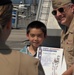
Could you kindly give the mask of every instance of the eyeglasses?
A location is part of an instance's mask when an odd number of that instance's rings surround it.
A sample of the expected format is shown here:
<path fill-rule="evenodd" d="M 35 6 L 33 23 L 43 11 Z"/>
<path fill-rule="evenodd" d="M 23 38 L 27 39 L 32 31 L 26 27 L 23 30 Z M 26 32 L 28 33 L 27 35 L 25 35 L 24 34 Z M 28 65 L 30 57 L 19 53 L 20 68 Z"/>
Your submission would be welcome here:
<path fill-rule="evenodd" d="M 63 9 L 67 6 L 71 6 L 73 4 L 71 3 L 67 3 L 65 7 L 62 7 L 56 10 L 53 10 L 52 13 L 54 16 L 58 13 L 57 12 L 58 10 L 61 14 L 62 13 L 66 10 Z"/>
<path fill-rule="evenodd" d="M 64 8 L 62 7 L 58 9 L 59 12 L 62 13 L 64 12 Z M 54 10 L 53 9 L 52 14 L 55 16 L 57 14 L 57 10 Z"/>

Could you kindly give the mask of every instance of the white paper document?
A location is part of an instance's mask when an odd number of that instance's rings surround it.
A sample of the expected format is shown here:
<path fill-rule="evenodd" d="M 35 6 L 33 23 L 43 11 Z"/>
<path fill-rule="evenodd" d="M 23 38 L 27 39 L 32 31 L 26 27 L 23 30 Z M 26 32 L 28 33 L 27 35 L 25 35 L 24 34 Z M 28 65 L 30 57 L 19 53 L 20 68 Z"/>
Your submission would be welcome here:
<path fill-rule="evenodd" d="M 42 65 L 45 72 L 45 75 L 61 75 L 61 69 L 62 63 L 63 53 L 63 49 L 59 48 L 43 47 L 42 47 L 38 49 L 38 58 L 40 58 L 41 62 Z M 39 53 L 42 53 L 40 55 L 39 57 Z M 42 52 L 40 52 L 40 51 L 41 51 Z"/>

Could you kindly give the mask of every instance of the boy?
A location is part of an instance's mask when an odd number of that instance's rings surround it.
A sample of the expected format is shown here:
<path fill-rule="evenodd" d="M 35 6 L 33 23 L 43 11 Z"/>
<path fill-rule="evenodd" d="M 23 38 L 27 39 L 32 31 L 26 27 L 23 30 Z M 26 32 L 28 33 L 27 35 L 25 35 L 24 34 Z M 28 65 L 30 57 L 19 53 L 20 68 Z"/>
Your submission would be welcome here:
<path fill-rule="evenodd" d="M 19 51 L 30 55 L 34 57 L 36 57 L 37 53 L 37 50 L 38 48 L 43 42 L 46 37 L 47 33 L 47 30 L 45 24 L 39 21 L 34 21 L 30 23 L 27 27 L 26 35 L 30 42 L 30 45 L 25 46 L 22 50 Z"/>

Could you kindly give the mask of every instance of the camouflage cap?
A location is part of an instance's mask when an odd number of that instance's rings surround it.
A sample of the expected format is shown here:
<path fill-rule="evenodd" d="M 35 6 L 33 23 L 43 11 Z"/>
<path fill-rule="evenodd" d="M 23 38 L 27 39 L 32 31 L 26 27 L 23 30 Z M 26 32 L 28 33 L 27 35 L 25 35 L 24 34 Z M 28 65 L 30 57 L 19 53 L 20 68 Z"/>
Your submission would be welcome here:
<path fill-rule="evenodd" d="M 9 4 L 13 2 L 10 0 L 0 0 L 0 6 L 3 5 Z"/>
<path fill-rule="evenodd" d="M 58 8 L 68 3 L 71 3 L 71 0 L 52 0 L 52 4 L 53 8 Z"/>

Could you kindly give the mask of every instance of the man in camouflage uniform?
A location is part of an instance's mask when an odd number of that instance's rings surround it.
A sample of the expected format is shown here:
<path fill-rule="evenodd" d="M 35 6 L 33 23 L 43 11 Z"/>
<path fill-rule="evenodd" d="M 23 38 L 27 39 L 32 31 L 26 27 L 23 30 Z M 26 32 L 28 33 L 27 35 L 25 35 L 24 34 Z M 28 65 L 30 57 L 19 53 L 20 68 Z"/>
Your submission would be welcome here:
<path fill-rule="evenodd" d="M 61 38 L 61 46 L 64 50 L 64 55 L 66 60 L 67 68 L 68 70 L 69 66 L 70 68 L 73 63 L 74 65 L 74 5 L 72 1 L 70 0 L 52 0 L 52 4 L 53 8 L 52 14 L 54 15 L 57 20 L 59 24 L 62 29 Z"/>

